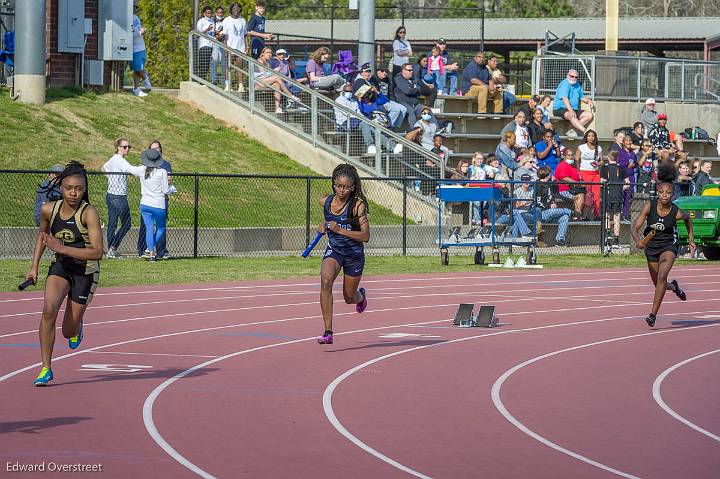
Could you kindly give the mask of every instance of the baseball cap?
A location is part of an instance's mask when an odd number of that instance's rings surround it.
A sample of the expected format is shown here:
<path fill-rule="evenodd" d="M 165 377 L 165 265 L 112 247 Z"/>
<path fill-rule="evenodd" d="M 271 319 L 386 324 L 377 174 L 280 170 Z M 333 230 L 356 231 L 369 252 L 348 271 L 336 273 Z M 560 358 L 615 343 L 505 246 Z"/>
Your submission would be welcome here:
<path fill-rule="evenodd" d="M 355 92 L 355 96 L 359 99 L 363 97 L 365 94 L 371 90 L 371 87 L 367 85 L 363 85 Z"/>
<path fill-rule="evenodd" d="M 654 98 L 648 98 L 645 102 L 646 105 L 653 104 L 657 103 L 656 102 Z"/>
<path fill-rule="evenodd" d="M 437 44 L 443 45 L 441 44 L 446 44 L 446 40 L 443 38 L 439 38 L 437 42 Z"/>
<path fill-rule="evenodd" d="M 657 117 L 658 120 L 663 119 L 667 120 L 668 117 L 666 113 L 660 113 Z"/>
<path fill-rule="evenodd" d="M 372 71 L 371 65 L 368 63 L 364 63 L 360 68 L 360 69 L 362 72 L 367 71 Z"/>
<path fill-rule="evenodd" d="M 522 181 L 531 181 L 532 178 L 531 175 L 527 174 L 523 174 L 520 179 Z"/>
<path fill-rule="evenodd" d="M 281 48 L 281 49 L 276 50 L 276 54 L 283 54 L 287 55 L 287 51 L 286 50 Z"/>
<path fill-rule="evenodd" d="M 61 173 L 64 169 L 64 167 L 60 164 L 54 164 L 50 169 L 51 172 L 57 173 Z"/>

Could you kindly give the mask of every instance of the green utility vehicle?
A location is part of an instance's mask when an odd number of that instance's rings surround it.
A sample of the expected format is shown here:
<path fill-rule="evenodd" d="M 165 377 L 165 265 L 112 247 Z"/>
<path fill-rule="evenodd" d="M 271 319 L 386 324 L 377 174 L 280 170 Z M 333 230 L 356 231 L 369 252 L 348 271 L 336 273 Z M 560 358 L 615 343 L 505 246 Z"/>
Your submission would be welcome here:
<path fill-rule="evenodd" d="M 705 186 L 701 196 L 691 196 L 678 198 L 673 202 L 679 207 L 690 214 L 694 233 L 694 242 L 701 247 L 706 259 L 715 261 L 720 259 L 720 185 L 712 184 Z M 688 238 L 687 231 L 683 222 L 678 222 L 678 231 L 681 243 L 687 244 Z"/>

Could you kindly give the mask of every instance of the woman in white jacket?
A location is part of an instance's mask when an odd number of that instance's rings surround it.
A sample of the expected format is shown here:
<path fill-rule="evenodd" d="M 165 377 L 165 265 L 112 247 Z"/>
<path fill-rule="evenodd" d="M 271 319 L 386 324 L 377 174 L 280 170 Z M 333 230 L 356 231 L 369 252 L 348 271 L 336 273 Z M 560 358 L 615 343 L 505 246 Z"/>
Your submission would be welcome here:
<path fill-rule="evenodd" d="M 140 177 L 141 191 L 140 212 L 146 228 L 146 236 L 147 250 L 143 257 L 153 262 L 156 258 L 156 246 L 165 235 L 167 215 L 165 197 L 169 190 L 169 186 L 167 172 L 161 168 L 163 161 L 160 151 L 149 149 L 142 152 L 141 157 L 143 172 Z"/>

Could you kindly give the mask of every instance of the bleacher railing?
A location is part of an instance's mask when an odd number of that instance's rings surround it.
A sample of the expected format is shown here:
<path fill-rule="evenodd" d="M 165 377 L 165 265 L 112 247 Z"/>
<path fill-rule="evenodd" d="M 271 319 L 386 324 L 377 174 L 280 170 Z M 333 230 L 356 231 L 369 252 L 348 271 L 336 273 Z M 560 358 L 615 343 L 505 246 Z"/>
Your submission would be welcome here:
<path fill-rule="evenodd" d="M 569 69 L 577 69 L 585 94 L 596 100 L 626 100 L 643 101 L 651 96 L 660 101 L 670 101 L 708 103 L 720 103 L 720 62 L 710 62 L 669 58 L 588 55 L 544 55 L 535 57 L 532 64 L 533 94 L 554 94 L 558 85 L 566 76 Z"/>
<path fill-rule="evenodd" d="M 189 35 L 190 80 L 203 84 L 262 118 L 284 128 L 287 132 L 301 138 L 370 174 L 380 177 L 430 177 L 424 164 L 431 164 L 442 172 L 447 168 L 437 156 L 382 125 L 346 108 L 327 96 L 329 92 L 316 90 L 271 68 L 209 36 L 193 30 Z M 338 113 L 348 118 L 341 127 L 335 123 Z M 402 154 L 393 153 L 397 144 L 402 145 Z M 398 183 L 393 183 L 398 189 L 402 186 Z M 371 144 L 375 151 L 368 152 Z"/>

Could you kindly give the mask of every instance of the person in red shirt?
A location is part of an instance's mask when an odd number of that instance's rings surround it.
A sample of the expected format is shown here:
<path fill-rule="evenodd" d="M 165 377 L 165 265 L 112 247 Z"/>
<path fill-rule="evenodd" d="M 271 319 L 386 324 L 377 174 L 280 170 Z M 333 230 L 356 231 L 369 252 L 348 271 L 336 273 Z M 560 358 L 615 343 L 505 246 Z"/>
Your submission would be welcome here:
<path fill-rule="evenodd" d="M 579 173 L 575 165 L 575 161 L 574 154 L 570 148 L 564 148 L 562 156 L 562 161 L 559 162 L 554 174 L 556 181 L 572 183 L 581 181 Z M 574 217 L 579 217 L 583 208 L 586 189 L 585 185 L 577 185 L 558 183 L 558 189 L 559 195 L 573 202 Z"/>

